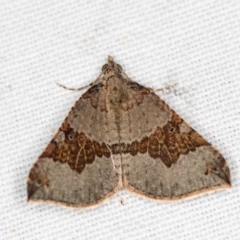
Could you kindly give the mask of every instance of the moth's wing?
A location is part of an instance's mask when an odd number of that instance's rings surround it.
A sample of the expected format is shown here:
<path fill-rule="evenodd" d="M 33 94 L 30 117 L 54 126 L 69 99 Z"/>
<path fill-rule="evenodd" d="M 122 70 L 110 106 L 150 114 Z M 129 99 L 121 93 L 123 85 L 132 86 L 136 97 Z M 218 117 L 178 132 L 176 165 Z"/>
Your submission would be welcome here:
<path fill-rule="evenodd" d="M 105 106 L 105 93 L 102 89 L 102 84 L 97 84 L 91 88 L 77 101 L 55 136 L 30 170 L 27 186 L 29 200 L 48 200 L 78 207 L 90 206 L 96 204 L 116 192 L 120 186 L 119 167 L 118 161 L 120 162 L 119 156 L 115 156 L 113 161 L 108 144 L 111 145 L 111 139 L 114 139 L 115 133 L 115 127 L 112 126 L 112 116 L 104 110 Z"/>
<path fill-rule="evenodd" d="M 135 82 L 131 83 L 134 87 L 127 86 L 125 90 L 135 99 L 135 104 L 129 104 L 128 110 L 123 113 L 123 122 L 133 123 L 122 127 L 126 133 L 123 138 L 123 142 L 128 142 L 130 151 L 126 154 L 122 154 L 122 162 L 124 178 L 123 186 L 133 191 L 152 198 L 158 199 L 173 200 L 216 189 L 230 187 L 230 174 L 228 166 L 222 155 L 216 149 L 194 130 L 182 119 L 162 100 L 154 93 L 139 85 Z"/>

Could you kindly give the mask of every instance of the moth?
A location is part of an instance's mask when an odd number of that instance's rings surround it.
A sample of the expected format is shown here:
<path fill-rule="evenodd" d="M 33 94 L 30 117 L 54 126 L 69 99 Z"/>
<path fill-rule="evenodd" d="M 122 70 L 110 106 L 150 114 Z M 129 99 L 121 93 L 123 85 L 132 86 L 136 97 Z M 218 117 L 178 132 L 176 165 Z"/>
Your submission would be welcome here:
<path fill-rule="evenodd" d="M 104 65 L 98 78 L 91 84 L 89 89 L 81 96 L 70 111 L 56 134 L 30 170 L 27 183 L 28 200 L 38 200 L 58 202 L 69 206 L 84 207 L 95 205 L 114 194 L 120 189 L 124 188 L 152 199 L 163 200 L 176 200 L 213 190 L 231 187 L 230 174 L 228 164 L 218 150 L 216 149 L 174 112 L 152 89 L 145 87 L 130 79 L 124 72 L 121 66 L 115 63 L 113 58 L 109 56 L 108 63 Z"/>

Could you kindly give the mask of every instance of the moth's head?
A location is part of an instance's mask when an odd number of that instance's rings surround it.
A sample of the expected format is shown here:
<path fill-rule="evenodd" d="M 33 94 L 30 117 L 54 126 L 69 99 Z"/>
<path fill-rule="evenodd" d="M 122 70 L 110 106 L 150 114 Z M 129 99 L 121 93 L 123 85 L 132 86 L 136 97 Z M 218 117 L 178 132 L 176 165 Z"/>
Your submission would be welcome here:
<path fill-rule="evenodd" d="M 121 74 L 122 70 L 122 67 L 118 64 L 116 64 L 111 56 L 108 56 L 108 63 L 103 65 L 102 69 L 102 73 L 104 74 L 109 72 L 112 71 L 116 73 L 117 74 Z"/>

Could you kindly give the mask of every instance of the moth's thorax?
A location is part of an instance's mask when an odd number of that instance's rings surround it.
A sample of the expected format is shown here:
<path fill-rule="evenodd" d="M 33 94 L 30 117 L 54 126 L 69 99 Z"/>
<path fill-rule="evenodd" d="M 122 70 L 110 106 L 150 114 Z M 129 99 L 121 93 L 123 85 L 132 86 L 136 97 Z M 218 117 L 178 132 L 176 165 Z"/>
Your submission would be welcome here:
<path fill-rule="evenodd" d="M 121 107 L 121 105 L 128 102 L 129 98 L 129 94 L 126 88 L 127 84 L 127 80 L 121 77 L 115 75 L 108 78 L 105 84 L 106 95 L 106 99 L 107 103 L 108 104 L 110 109 L 115 108 L 113 109 Z"/>

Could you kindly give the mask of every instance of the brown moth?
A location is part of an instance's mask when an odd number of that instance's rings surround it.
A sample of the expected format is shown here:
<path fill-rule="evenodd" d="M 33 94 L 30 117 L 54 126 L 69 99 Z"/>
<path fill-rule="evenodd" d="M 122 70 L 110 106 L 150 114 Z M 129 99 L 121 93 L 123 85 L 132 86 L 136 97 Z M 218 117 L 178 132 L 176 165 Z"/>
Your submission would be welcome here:
<path fill-rule="evenodd" d="M 109 56 L 108 63 L 103 66 L 101 75 L 80 98 L 71 110 L 57 133 L 35 163 L 30 171 L 27 183 L 28 200 L 40 200 L 58 202 L 69 206 L 84 207 L 95 205 L 123 188 L 153 199 L 166 200 L 175 200 L 217 189 L 227 188 L 231 186 L 230 175 L 228 164 L 220 153 L 181 118 L 161 99 L 151 90 L 129 79 L 120 66 L 114 62 L 113 58 Z"/>

